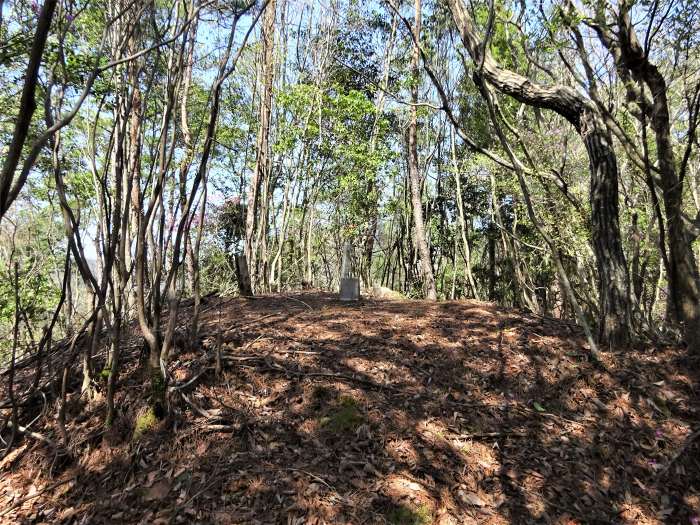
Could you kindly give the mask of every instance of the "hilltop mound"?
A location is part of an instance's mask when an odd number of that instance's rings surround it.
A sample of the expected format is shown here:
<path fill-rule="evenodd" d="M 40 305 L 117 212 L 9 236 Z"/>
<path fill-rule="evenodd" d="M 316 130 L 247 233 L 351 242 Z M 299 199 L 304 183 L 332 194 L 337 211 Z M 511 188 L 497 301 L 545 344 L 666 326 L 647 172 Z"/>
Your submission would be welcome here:
<path fill-rule="evenodd" d="M 326 294 L 305 294 L 248 299 L 210 297 L 203 306 L 201 339 L 194 345 L 181 344 L 171 362 L 171 417 L 155 430 L 133 438 L 141 392 L 138 333 L 123 357 L 128 361 L 117 401 L 121 415 L 110 432 L 101 428 L 104 409 L 99 402 L 86 407 L 78 394 L 72 394 L 69 418 L 74 439 L 71 459 L 56 453 L 46 443 L 27 437 L 0 465 L 0 522 L 91 523 L 392 523 L 396 524 L 535 523 L 686 523 L 700 515 L 700 478 L 697 397 L 689 371 L 699 369 L 680 349 L 641 349 L 604 353 L 603 364 L 590 363 L 583 338 L 574 325 L 497 308 L 489 303 L 364 300 L 356 304 L 343 304 Z M 57 441 L 50 409 L 31 429 Z M 181 323 L 186 326 L 190 312 L 182 310 Z"/>

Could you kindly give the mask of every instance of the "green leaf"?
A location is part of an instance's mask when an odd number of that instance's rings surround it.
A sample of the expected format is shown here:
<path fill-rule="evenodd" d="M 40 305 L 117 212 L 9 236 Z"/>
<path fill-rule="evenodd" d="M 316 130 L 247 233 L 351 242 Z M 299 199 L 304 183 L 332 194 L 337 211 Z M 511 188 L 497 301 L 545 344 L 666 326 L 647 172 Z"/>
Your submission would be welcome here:
<path fill-rule="evenodd" d="M 546 411 L 542 405 L 537 402 L 534 402 L 533 405 L 536 411 L 540 412 L 544 412 Z"/>

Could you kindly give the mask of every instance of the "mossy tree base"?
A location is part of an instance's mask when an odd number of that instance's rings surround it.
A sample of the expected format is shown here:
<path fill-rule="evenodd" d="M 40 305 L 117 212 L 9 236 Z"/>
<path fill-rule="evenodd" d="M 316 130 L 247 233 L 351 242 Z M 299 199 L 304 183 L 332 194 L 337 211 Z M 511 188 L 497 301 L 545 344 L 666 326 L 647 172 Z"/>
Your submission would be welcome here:
<path fill-rule="evenodd" d="M 146 434 L 155 430 L 159 425 L 161 419 L 157 417 L 153 407 L 149 407 L 138 416 L 137 417 L 135 423 L 133 437 L 133 441 L 138 441 Z"/>
<path fill-rule="evenodd" d="M 165 418 L 167 414 L 166 405 L 166 393 L 167 385 L 159 367 L 150 365 L 148 368 L 148 406 L 141 411 L 137 417 L 135 423 L 133 436 L 133 440 L 137 441 L 146 434 L 157 429 Z"/>

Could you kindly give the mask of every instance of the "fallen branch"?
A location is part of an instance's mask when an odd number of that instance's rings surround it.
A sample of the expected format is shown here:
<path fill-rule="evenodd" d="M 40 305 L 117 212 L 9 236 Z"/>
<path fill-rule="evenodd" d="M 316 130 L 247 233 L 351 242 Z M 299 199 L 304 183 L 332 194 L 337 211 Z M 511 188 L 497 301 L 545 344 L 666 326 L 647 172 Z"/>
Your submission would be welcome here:
<path fill-rule="evenodd" d="M 55 449 L 61 448 L 53 441 L 49 438 L 39 433 L 29 430 L 28 428 L 21 425 L 17 425 L 16 430 L 20 433 L 24 435 L 43 442 L 47 444 L 51 447 Z M 14 428 L 12 421 L 8 421 L 7 424 L 9 428 Z"/>
<path fill-rule="evenodd" d="M 285 468 L 280 470 L 284 471 L 299 472 L 305 474 L 318 481 L 334 492 L 338 492 L 335 488 L 322 478 L 312 473 L 302 469 L 296 468 Z"/>
<path fill-rule="evenodd" d="M 281 366 L 266 361 L 268 370 L 279 371 L 284 373 L 301 377 L 319 377 L 337 379 L 363 384 L 370 387 L 381 390 L 389 390 L 394 392 L 401 393 L 401 391 L 391 386 L 377 383 L 373 381 L 342 374 L 335 373 L 313 372 L 304 372 L 291 370 Z"/>
<path fill-rule="evenodd" d="M 321 355 L 323 352 L 308 351 L 296 350 L 273 349 L 267 352 L 270 353 L 279 353 L 283 354 L 304 355 Z"/>
<path fill-rule="evenodd" d="M 200 427 L 202 430 L 206 430 L 220 432 L 237 432 L 241 430 L 241 425 L 233 425 L 213 424 L 204 425 Z"/>
<path fill-rule="evenodd" d="M 237 328 L 243 328 L 259 322 L 266 319 L 280 314 L 279 312 L 274 312 L 276 313 L 270 313 L 250 321 L 244 323 L 239 325 L 234 324 L 227 329 L 230 330 Z"/>
<path fill-rule="evenodd" d="M 201 372 L 197 374 L 187 382 L 182 384 L 174 385 L 167 388 L 171 391 L 177 391 L 185 389 L 191 385 L 201 377 L 208 371 L 213 369 L 213 367 L 205 367 Z"/>
<path fill-rule="evenodd" d="M 183 392 L 179 392 L 183 400 L 199 414 L 207 419 L 214 420 L 218 419 L 218 416 L 210 414 L 208 411 L 200 407 L 189 399 Z"/>
<path fill-rule="evenodd" d="M 283 295 L 279 295 L 283 298 L 298 302 L 303 305 L 307 307 L 309 310 L 313 310 L 313 309 L 310 305 L 303 301 L 299 299 L 289 296 Z"/>
<path fill-rule="evenodd" d="M 258 341 L 264 338 L 265 338 L 265 336 L 261 334 L 253 340 L 247 343 L 246 344 L 242 349 L 244 351 L 251 347 L 254 344 Z"/>
<path fill-rule="evenodd" d="M 494 432 L 483 432 L 464 434 L 460 434 L 455 437 L 463 439 L 482 439 L 486 438 L 507 437 L 526 437 L 529 435 L 525 432 L 521 431 L 498 431 Z"/>

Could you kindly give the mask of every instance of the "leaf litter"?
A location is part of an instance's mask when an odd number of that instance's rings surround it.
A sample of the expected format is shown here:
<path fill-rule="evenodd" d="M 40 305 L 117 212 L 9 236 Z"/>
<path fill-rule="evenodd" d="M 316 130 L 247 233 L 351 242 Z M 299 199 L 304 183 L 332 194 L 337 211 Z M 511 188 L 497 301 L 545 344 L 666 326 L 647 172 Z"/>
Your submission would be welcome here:
<path fill-rule="evenodd" d="M 142 381 L 138 366 L 138 344 L 130 344 L 118 400 L 120 414 L 111 430 L 101 431 L 104 408 L 99 401 L 87 404 L 72 392 L 69 417 L 73 439 L 72 458 L 61 460 L 44 442 L 26 441 L 0 463 L 0 521 L 10 523 L 238 523 L 337 524 L 396 523 L 404 524 L 609 523 L 696 523 L 700 514 L 700 456 L 697 384 L 699 367 L 681 348 L 637 348 L 603 353 L 603 367 L 589 361 L 582 335 L 570 324 L 478 302 L 364 301 L 343 305 L 332 294 L 308 293 L 288 297 L 264 296 L 253 299 L 208 297 L 204 304 L 200 339 L 180 346 L 170 360 L 170 419 L 135 442 L 132 438 Z M 58 439 L 51 417 L 36 422 L 37 431 Z M 188 309 L 181 311 L 181 326 L 187 327 Z M 221 371 L 214 366 L 217 350 L 221 351 Z"/>

